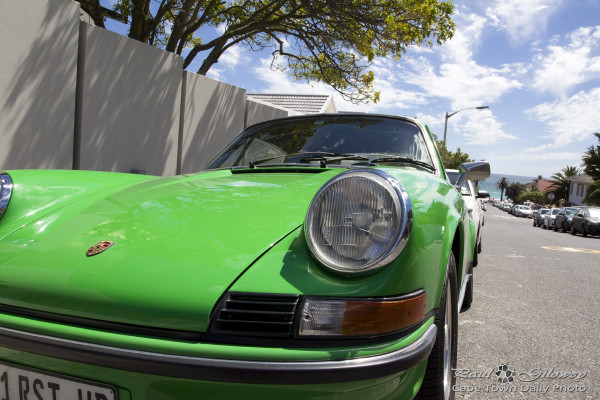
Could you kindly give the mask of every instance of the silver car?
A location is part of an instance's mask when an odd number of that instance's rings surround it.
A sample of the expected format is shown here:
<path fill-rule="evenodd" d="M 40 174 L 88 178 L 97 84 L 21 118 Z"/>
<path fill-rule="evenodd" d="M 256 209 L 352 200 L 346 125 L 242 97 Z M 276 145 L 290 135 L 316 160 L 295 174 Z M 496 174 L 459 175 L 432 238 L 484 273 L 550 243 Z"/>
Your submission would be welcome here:
<path fill-rule="evenodd" d="M 552 208 L 548 214 L 544 215 L 542 223 L 542 227 L 545 229 L 553 229 L 556 217 L 560 211 L 560 209 L 558 208 Z"/>

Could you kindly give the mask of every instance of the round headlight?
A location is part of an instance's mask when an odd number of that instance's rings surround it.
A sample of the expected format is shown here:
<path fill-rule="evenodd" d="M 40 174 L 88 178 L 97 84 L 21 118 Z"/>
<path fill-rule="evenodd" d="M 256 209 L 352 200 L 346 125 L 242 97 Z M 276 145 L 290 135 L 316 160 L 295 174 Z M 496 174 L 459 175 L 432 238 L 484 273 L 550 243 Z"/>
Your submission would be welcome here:
<path fill-rule="evenodd" d="M 372 271 L 389 263 L 399 255 L 408 240 L 412 225 L 412 207 L 407 193 L 395 178 L 379 170 L 355 170 L 342 173 L 326 183 L 315 196 L 309 208 L 305 223 L 305 231 L 308 244 L 316 259 L 333 271 L 345 274 L 354 274 Z"/>

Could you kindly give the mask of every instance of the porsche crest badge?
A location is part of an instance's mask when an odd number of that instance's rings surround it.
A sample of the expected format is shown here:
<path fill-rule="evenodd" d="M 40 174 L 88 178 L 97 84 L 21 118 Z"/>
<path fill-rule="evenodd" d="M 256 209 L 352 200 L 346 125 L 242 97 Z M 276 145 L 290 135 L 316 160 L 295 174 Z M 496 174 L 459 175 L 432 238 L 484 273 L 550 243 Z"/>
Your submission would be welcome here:
<path fill-rule="evenodd" d="M 110 247 L 115 244 L 115 242 L 109 241 L 100 241 L 95 244 L 87 250 L 86 255 L 86 256 L 90 257 L 98 254 L 106 250 Z"/>

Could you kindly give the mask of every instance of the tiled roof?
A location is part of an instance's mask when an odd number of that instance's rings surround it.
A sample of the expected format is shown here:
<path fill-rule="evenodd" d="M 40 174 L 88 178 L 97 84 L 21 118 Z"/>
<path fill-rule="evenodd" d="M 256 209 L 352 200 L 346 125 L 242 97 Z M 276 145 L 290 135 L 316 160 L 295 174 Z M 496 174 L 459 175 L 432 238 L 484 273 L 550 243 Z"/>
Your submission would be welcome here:
<path fill-rule="evenodd" d="M 538 186 L 539 190 L 543 192 L 547 192 L 551 187 L 553 185 L 552 181 L 548 180 L 544 180 L 542 179 L 538 181 Z"/>
<path fill-rule="evenodd" d="M 331 100 L 333 102 L 332 95 L 309 95 L 275 94 L 247 94 L 247 98 L 266 102 L 302 114 L 309 114 L 324 113 Z"/>

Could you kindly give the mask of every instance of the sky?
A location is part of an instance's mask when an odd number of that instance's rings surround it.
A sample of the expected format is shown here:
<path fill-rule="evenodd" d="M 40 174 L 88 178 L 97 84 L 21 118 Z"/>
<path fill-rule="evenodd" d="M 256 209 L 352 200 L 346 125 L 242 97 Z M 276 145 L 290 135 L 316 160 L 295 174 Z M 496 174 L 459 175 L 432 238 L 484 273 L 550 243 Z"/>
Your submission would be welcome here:
<path fill-rule="evenodd" d="M 334 94 L 336 107 L 341 111 L 355 111 L 416 117 L 429 126 L 433 133 L 442 139 L 446 114 L 460 111 L 448 119 L 447 145 L 452 151 L 459 147 L 473 159 L 489 161 L 492 173 L 547 178 L 568 166 L 580 167 L 582 155 L 589 146 L 599 144 L 593 133 L 600 131 L 600 0 L 454 0 L 455 12 L 452 18 L 456 25 L 454 37 L 439 47 L 411 47 L 403 59 L 384 58 L 376 59 L 372 67 L 376 78 L 375 87 L 381 94 L 380 102 L 357 105 L 347 102 L 332 89 L 320 83 L 299 82 L 284 72 L 271 70 L 271 52 L 255 53 L 243 47 L 232 47 L 208 73 L 208 77 L 246 89 L 248 93 L 312 94 Z M 188 69 L 195 72 L 200 64 L 194 61 Z M 117 31 L 124 29 L 116 23 L 107 27 Z M 490 109 L 476 110 L 476 106 L 488 106 Z"/>

